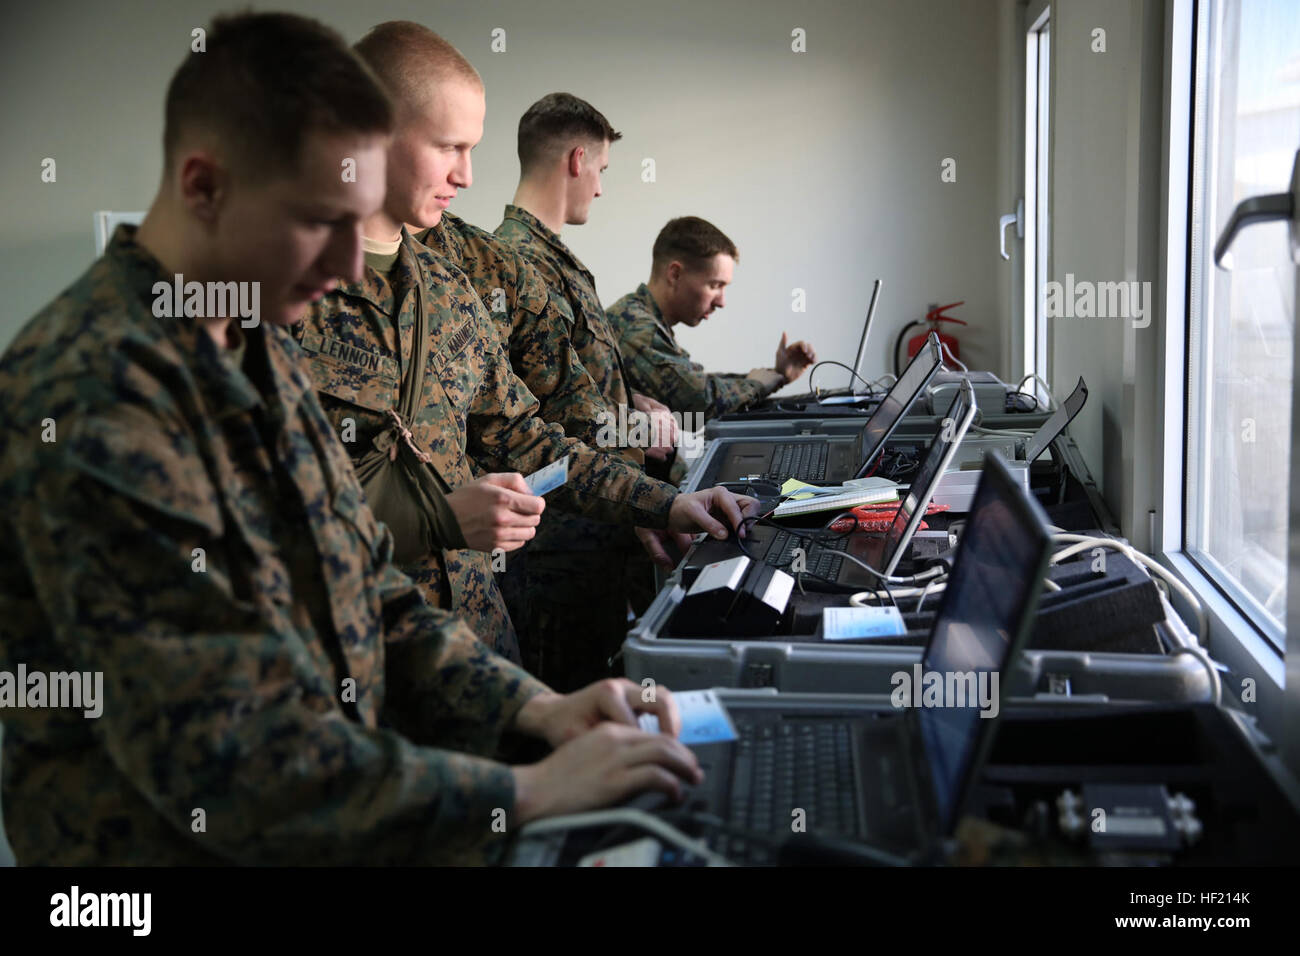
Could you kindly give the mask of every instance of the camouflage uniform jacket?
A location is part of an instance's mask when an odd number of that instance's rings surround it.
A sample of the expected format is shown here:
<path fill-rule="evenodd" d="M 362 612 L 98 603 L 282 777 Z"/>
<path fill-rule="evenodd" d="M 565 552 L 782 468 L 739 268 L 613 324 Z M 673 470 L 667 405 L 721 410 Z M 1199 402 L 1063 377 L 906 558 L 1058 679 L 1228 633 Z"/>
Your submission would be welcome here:
<path fill-rule="evenodd" d="M 8 411 L 0 428 L 0 645 L 0 671 L 102 672 L 102 716 L 91 720 L 78 708 L 5 709 L 3 796 L 10 839 L 20 863 L 71 865 L 410 863 L 473 859 L 493 846 L 493 810 L 513 811 L 513 776 L 499 763 L 450 749 L 491 753 L 525 701 L 545 687 L 491 652 L 451 615 L 431 607 L 388 559 L 392 538 L 367 507 L 345 451 L 312 391 L 298 348 L 285 330 L 265 325 L 247 329 L 242 367 L 191 318 L 154 318 L 150 304 L 154 282 L 172 279 L 122 226 L 103 257 L 20 332 L 0 361 L 0 397 Z"/>
<path fill-rule="evenodd" d="M 529 211 L 507 203 L 503 220 L 495 233 L 516 248 L 539 273 L 547 286 L 551 299 L 565 313 L 572 331 L 572 343 L 587 371 L 598 386 L 607 408 L 615 410 L 630 403 L 630 393 L 615 337 L 608 325 L 596 291 L 594 277 L 558 236 Z M 628 547 L 628 535 L 623 531 L 569 515 L 545 515 L 536 537 L 529 546 L 532 551 L 601 550 L 614 545 Z"/>
<path fill-rule="evenodd" d="M 702 365 L 691 361 L 689 353 L 678 344 L 648 286 L 642 283 L 636 291 L 621 298 L 607 312 L 608 321 L 617 337 L 632 388 L 658 400 L 679 414 L 702 413 L 706 420 L 737 410 L 774 392 L 786 383 L 774 370 L 762 379 L 739 374 L 705 372 Z"/>
<path fill-rule="evenodd" d="M 415 444 L 432 458 L 430 465 L 450 492 L 466 485 L 478 470 L 530 472 L 570 454 L 568 483 L 547 496 L 547 509 L 576 510 L 611 523 L 665 527 L 675 490 L 619 457 L 596 451 L 536 417 L 539 403 L 513 372 L 488 312 L 462 273 L 404 232 L 398 261 L 387 277 L 367 266 L 359 283 L 345 283 L 315 303 L 295 332 L 308 356 L 310 371 L 328 415 L 343 436 L 351 419 L 353 457 L 363 455 L 373 443 L 393 440 L 389 412 L 397 408 L 401 379 L 408 374 L 413 349 L 412 332 L 422 285 L 430 338 L 423 406 L 409 426 Z M 426 590 L 429 602 L 457 611 L 480 637 L 516 660 L 517 642 L 485 553 L 465 550 L 448 551 L 434 543 L 428 555 L 416 566 L 402 568 Z"/>
<path fill-rule="evenodd" d="M 607 411 L 606 401 L 573 347 L 572 314 L 552 300 L 540 274 L 515 248 L 502 239 L 445 211 L 438 225 L 415 234 L 414 238 L 463 272 L 495 321 L 500 340 L 506 345 L 513 370 L 540 402 L 539 418 L 563 425 L 565 433 L 595 448 L 601 436 L 601 413 Z M 626 447 L 619 452 L 639 466 L 645 460 L 641 450 Z"/>

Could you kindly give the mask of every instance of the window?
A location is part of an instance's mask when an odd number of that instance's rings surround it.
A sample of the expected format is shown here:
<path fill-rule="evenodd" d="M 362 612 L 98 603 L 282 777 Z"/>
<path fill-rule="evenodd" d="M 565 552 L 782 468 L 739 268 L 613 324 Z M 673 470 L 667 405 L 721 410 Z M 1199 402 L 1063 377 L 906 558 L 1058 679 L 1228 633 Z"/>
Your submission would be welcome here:
<path fill-rule="evenodd" d="M 1196 54 L 1189 229 L 1184 551 L 1258 629 L 1281 650 L 1285 640 L 1290 422 L 1295 277 L 1284 223 L 1259 224 L 1241 232 L 1232 247 L 1232 271 L 1219 270 L 1212 261 L 1215 242 L 1238 202 L 1251 196 L 1286 191 L 1300 137 L 1300 5 L 1290 0 L 1203 0 L 1196 6 Z"/>
<path fill-rule="evenodd" d="M 1023 371 L 1023 375 L 1036 374 L 1047 377 L 1047 332 L 1045 286 L 1047 275 L 1050 227 L 1048 216 L 1049 182 L 1050 6 L 1029 25 L 1026 36 L 1025 189 Z"/>

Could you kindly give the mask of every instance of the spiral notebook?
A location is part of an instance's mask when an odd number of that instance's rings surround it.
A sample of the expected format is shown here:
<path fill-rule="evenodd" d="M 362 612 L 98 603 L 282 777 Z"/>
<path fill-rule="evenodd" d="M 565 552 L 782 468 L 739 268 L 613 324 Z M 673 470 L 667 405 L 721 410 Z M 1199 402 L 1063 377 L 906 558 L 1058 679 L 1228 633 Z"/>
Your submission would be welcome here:
<path fill-rule="evenodd" d="M 786 481 L 781 490 L 783 495 L 794 495 L 790 499 L 777 506 L 771 517 L 780 518 L 833 510 L 845 510 L 864 505 L 898 500 L 899 483 L 884 478 L 872 477 L 851 480 L 843 485 L 833 488 L 813 486 L 791 479 Z"/>

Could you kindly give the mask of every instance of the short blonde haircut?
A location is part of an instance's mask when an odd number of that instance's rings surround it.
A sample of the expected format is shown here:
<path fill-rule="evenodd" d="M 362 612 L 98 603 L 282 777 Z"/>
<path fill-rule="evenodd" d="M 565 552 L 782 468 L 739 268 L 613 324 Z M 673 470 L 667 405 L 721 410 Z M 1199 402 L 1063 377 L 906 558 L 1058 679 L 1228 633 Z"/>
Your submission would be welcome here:
<path fill-rule="evenodd" d="M 401 112 L 422 110 L 431 99 L 437 86 L 453 81 L 467 82 L 481 90 L 483 86 L 480 75 L 469 62 L 455 47 L 429 28 L 411 21 L 389 21 L 375 26 L 354 46 L 354 50 L 378 77 Z"/>

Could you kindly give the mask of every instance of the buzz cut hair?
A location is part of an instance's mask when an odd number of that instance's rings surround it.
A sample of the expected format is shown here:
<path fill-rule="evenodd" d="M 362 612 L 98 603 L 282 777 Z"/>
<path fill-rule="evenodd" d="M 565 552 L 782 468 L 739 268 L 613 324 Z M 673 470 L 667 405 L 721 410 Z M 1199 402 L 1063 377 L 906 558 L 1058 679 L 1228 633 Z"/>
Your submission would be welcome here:
<path fill-rule="evenodd" d="M 614 129 L 604 115 L 584 100 L 569 93 L 559 92 L 546 95 L 529 107 L 518 123 L 517 147 L 522 175 L 526 177 L 535 170 L 560 158 L 576 145 L 611 143 L 621 140 L 622 134 Z"/>
<path fill-rule="evenodd" d="M 660 231 L 653 245 L 651 277 L 662 275 L 672 261 L 678 261 L 689 270 L 696 271 L 704 269 L 717 254 L 726 254 L 738 263 L 739 255 L 736 245 L 714 225 L 699 217 L 688 216 L 671 219 Z"/>
<path fill-rule="evenodd" d="M 449 82 L 462 81 L 483 90 L 482 79 L 470 62 L 450 43 L 431 29 L 413 21 L 395 20 L 378 24 L 354 45 L 354 50 L 378 77 L 398 108 L 400 121 L 402 114 L 420 111 L 431 101 L 438 86 Z"/>
<path fill-rule="evenodd" d="M 377 78 L 349 48 L 341 35 L 314 19 L 284 13 L 244 13 L 213 18 L 205 33 L 203 51 L 191 51 L 172 77 L 166 94 L 163 144 L 165 175 L 169 175 L 181 149 L 190 141 L 202 140 L 219 146 L 236 174 L 261 177 L 291 175 L 299 173 L 304 143 L 311 133 L 388 135 L 393 127 L 393 109 Z"/>

